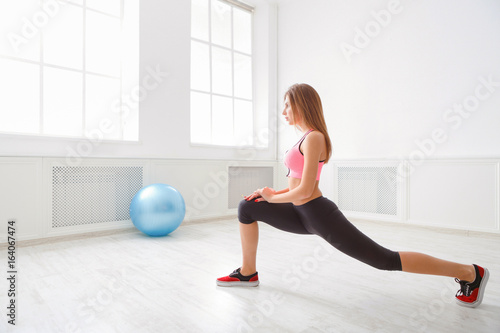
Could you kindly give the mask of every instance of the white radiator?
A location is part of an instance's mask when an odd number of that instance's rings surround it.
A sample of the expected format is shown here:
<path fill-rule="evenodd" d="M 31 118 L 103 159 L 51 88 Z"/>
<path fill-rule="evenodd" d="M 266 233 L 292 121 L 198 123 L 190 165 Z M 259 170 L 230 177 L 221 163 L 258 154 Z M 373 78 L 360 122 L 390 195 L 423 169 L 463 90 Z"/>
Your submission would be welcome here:
<path fill-rule="evenodd" d="M 229 172 L 228 191 L 228 209 L 237 208 L 239 203 L 242 199 L 242 195 L 247 195 L 258 189 L 266 186 L 273 187 L 273 167 L 243 167 L 240 166 L 236 167 L 229 167 L 228 174 Z"/>
<path fill-rule="evenodd" d="M 339 166 L 337 171 L 338 177 L 337 181 L 338 203 L 339 209 L 353 212 L 368 213 L 397 216 L 398 212 L 398 196 L 397 167 L 393 166 L 379 167 Z"/>
<path fill-rule="evenodd" d="M 115 221 L 129 220 L 129 206 L 133 197 L 143 185 L 143 167 L 131 166 L 81 166 L 77 167 L 59 166 L 52 166 L 52 228 L 75 226 Z"/>

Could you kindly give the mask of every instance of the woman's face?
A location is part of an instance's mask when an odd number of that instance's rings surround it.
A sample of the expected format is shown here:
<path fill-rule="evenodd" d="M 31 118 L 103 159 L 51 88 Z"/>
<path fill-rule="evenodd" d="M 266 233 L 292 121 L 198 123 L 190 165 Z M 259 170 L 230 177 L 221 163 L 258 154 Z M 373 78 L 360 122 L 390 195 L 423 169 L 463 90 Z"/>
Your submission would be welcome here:
<path fill-rule="evenodd" d="M 285 121 L 290 125 L 294 125 L 294 116 L 290 103 L 288 95 L 285 97 L 284 104 L 284 108 L 282 114 L 283 115 L 285 116 Z"/>

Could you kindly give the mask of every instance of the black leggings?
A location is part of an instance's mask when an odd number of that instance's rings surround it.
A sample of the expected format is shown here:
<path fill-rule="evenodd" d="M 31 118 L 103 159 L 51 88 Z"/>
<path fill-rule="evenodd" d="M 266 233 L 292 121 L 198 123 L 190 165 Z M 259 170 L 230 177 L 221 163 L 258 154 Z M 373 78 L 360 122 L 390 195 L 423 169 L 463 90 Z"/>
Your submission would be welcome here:
<path fill-rule="evenodd" d="M 314 234 L 320 236 L 340 251 L 373 267 L 384 270 L 402 270 L 401 260 L 398 252 L 395 252 L 381 246 L 365 235 L 346 219 L 335 203 L 324 197 L 319 197 L 301 205 L 296 206 L 291 203 L 278 203 L 258 202 L 242 200 L 239 205 L 238 212 L 239 221 L 244 224 L 249 224 L 255 221 L 262 221 L 278 229 L 298 234 Z"/>

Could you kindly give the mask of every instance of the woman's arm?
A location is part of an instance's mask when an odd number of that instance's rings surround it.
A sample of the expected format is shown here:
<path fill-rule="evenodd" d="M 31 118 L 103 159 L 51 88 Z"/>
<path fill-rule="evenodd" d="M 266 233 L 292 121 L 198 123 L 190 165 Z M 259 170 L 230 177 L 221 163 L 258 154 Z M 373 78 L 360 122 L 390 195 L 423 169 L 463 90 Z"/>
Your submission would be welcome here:
<path fill-rule="evenodd" d="M 321 152 L 326 149 L 325 139 L 322 133 L 315 131 L 309 134 L 303 142 L 301 146 L 304 157 L 304 166 L 301 180 L 299 186 L 293 189 L 283 193 L 278 193 L 268 188 L 260 189 L 256 191 L 267 201 L 273 203 L 282 203 L 298 201 L 309 198 L 313 193 L 315 187 L 320 157 L 321 157 Z"/>
<path fill-rule="evenodd" d="M 250 201 L 256 199 L 257 203 L 259 201 L 266 201 L 262 198 L 261 194 L 258 193 L 258 190 L 256 190 L 256 191 L 249 195 L 245 196 L 244 197 L 245 200 Z M 270 191 L 274 194 L 280 194 L 285 193 L 289 191 L 289 188 L 284 189 L 279 191 L 274 191 L 274 189 L 266 187 L 266 189 Z"/>
<path fill-rule="evenodd" d="M 289 188 L 288 188 L 275 192 L 275 194 L 281 194 L 285 193 L 289 191 Z"/>

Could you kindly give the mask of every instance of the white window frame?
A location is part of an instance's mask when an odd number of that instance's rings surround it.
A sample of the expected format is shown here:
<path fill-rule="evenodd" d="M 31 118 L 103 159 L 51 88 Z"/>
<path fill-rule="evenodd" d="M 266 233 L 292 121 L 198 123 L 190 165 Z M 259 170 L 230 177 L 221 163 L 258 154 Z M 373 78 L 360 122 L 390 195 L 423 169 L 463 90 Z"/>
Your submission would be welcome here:
<path fill-rule="evenodd" d="M 250 102 L 252 103 L 252 116 L 254 120 L 252 131 L 252 137 L 255 133 L 255 94 L 254 79 L 255 75 L 254 66 L 254 56 L 255 52 L 254 45 L 254 7 L 236 0 L 208 0 L 208 12 L 209 16 L 208 23 L 208 42 L 194 37 L 190 34 L 190 42 L 194 41 L 208 46 L 209 50 L 210 82 L 210 92 L 190 88 L 190 94 L 192 92 L 206 94 L 210 96 L 210 127 L 213 128 L 212 101 L 213 96 L 227 97 L 231 98 L 233 107 L 233 137 L 234 135 L 234 124 L 235 100 L 240 100 Z M 212 43 L 211 23 L 211 7 L 212 1 L 217 1 L 225 3 L 234 9 L 246 11 L 251 14 L 251 25 L 250 29 L 251 33 L 251 53 L 249 54 L 234 49 L 234 40 L 233 36 L 234 32 L 234 27 L 233 23 L 234 15 L 231 15 L 231 48 L 225 47 L 218 44 Z M 222 94 L 214 93 L 212 87 L 212 46 L 226 50 L 231 52 L 232 80 L 232 96 Z M 251 67 L 252 77 L 252 98 L 248 99 L 234 96 L 234 55 L 235 53 L 251 57 L 252 69 Z M 240 148 L 251 147 L 255 147 L 253 138 L 249 139 L 253 141 L 249 144 L 244 144 L 240 145 L 234 144 L 223 145 L 214 143 L 205 143 L 193 142 L 190 134 L 189 140 L 191 146 L 210 147 L 214 148 L 221 147 Z M 192 120 L 190 116 L 190 129 Z M 213 139 L 212 129 L 211 131 L 211 135 Z"/>
<path fill-rule="evenodd" d="M 44 47 L 43 40 L 44 32 L 43 28 L 39 29 L 40 38 L 39 61 L 31 60 L 16 56 L 0 54 L 0 58 L 31 64 L 38 65 L 40 69 L 40 75 L 39 86 L 40 84 L 39 127 L 38 132 L 14 132 L 0 131 L 1 134 L 16 135 L 39 137 L 51 137 L 75 139 L 86 138 L 88 133 L 97 129 L 93 128 L 86 128 L 86 74 L 120 80 L 120 92 L 116 99 L 119 100 L 119 110 L 123 110 L 124 106 L 123 99 L 123 78 L 124 80 L 123 72 L 122 59 L 120 56 L 120 72 L 119 76 L 115 76 L 101 73 L 88 71 L 86 68 L 86 35 L 87 25 L 86 14 L 87 10 L 114 18 L 120 20 L 121 33 L 123 33 L 124 12 L 125 0 L 120 0 L 120 15 L 115 15 L 96 9 L 87 6 L 86 0 L 82 0 L 82 4 L 80 4 L 66 0 L 55 0 L 65 6 L 72 6 L 82 8 L 83 12 L 82 61 L 82 69 L 77 69 L 44 62 Z M 81 127 L 82 125 L 81 135 L 75 136 L 44 133 L 44 68 L 52 68 L 76 72 L 82 74 L 82 110 Z M 130 141 L 124 139 L 123 128 L 123 112 L 117 112 L 119 115 L 119 124 L 112 124 L 119 126 L 119 139 L 104 139 L 101 141 Z M 43 5 L 43 0 L 40 0 L 40 4 Z M 138 141 L 139 138 L 132 141 Z"/>

